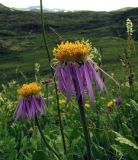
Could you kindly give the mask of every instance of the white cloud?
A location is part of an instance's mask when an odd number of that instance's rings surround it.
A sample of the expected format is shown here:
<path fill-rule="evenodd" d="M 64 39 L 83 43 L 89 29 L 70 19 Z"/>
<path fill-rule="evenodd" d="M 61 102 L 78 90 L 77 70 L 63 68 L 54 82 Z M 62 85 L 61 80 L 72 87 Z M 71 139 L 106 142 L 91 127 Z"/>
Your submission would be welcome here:
<path fill-rule="evenodd" d="M 74 10 L 74 9 L 81 10 L 107 10 L 107 11 L 121 8 L 126 7 L 138 7 L 138 0 L 43 0 L 43 3 L 46 8 L 60 8 Z M 12 7 L 24 8 L 25 7 L 39 5 L 40 0 L 0 0 L 0 4 L 1 3 L 7 6 Z"/>

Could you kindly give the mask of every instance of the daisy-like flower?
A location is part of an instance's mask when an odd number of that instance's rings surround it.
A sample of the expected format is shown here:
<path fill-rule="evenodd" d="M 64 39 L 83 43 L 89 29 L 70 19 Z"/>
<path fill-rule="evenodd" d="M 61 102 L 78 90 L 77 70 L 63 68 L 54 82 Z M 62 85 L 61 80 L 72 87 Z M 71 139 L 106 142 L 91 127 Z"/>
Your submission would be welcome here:
<path fill-rule="evenodd" d="M 94 65 L 95 67 L 95 62 L 91 59 L 92 55 L 92 51 L 93 51 L 91 43 L 88 41 L 78 41 L 72 42 L 66 41 L 68 42 L 63 42 L 59 45 L 53 50 L 56 62 L 55 65 L 55 74 L 58 78 L 58 82 L 60 91 L 64 94 L 65 94 L 67 98 L 67 102 L 70 100 L 72 95 L 76 94 L 77 95 L 77 99 L 78 101 L 81 96 L 82 102 L 83 106 L 84 105 L 86 101 L 86 93 L 87 91 L 90 98 L 90 103 L 93 104 L 94 102 L 94 85 L 98 88 L 99 85 L 100 91 L 104 91 L 105 87 L 103 82 L 99 75 L 96 71 Z"/>
<path fill-rule="evenodd" d="M 42 88 L 41 87 L 38 83 L 32 82 L 34 83 L 23 84 L 21 88 L 18 89 L 18 93 L 19 93 L 21 97 L 19 101 L 18 106 L 16 110 L 16 112 L 15 121 L 16 121 L 20 118 L 24 119 L 27 118 L 31 119 L 36 116 L 42 114 L 44 111 L 45 102 L 43 97 L 40 95 L 41 93 Z"/>

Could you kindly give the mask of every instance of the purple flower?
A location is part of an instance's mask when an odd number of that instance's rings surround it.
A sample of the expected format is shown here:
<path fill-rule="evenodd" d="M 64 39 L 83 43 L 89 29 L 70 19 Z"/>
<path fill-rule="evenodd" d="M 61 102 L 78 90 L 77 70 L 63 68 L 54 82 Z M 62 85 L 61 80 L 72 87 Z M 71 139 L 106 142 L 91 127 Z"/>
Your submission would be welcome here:
<path fill-rule="evenodd" d="M 56 77 L 57 75 L 59 88 L 62 93 L 66 95 L 67 99 L 67 102 L 70 101 L 72 95 L 76 94 L 77 98 L 78 101 L 81 96 L 82 104 L 84 105 L 86 101 L 86 93 L 88 93 L 90 99 L 90 103 L 93 104 L 94 102 L 94 97 L 95 91 L 94 87 L 99 88 L 102 93 L 106 89 L 102 79 L 101 79 L 99 75 L 96 71 L 94 67 L 94 62 L 90 59 L 89 55 L 92 50 L 91 48 L 91 44 L 87 42 L 82 41 L 82 42 L 77 41 L 75 42 L 68 42 L 60 44 L 57 49 L 54 49 L 55 57 L 60 62 L 56 64 L 55 71 L 55 73 Z"/>
<path fill-rule="evenodd" d="M 43 97 L 39 95 L 41 90 L 40 84 L 39 86 L 37 83 L 31 83 L 29 84 L 24 84 L 18 91 L 22 97 L 21 98 L 19 101 L 18 106 L 16 110 L 15 121 L 16 121 L 20 118 L 25 119 L 27 118 L 31 120 L 34 117 L 39 115 L 43 113 L 44 111 L 45 102 Z"/>
<path fill-rule="evenodd" d="M 116 105 L 121 105 L 122 103 L 122 99 L 119 97 L 117 97 L 117 99 L 116 97 L 114 101 Z"/>
<path fill-rule="evenodd" d="M 89 60 L 85 62 L 85 63 L 81 65 L 77 63 L 65 65 L 57 65 L 56 70 L 56 74 L 58 78 L 58 82 L 60 91 L 65 94 L 67 98 L 67 102 L 70 100 L 72 95 L 75 94 L 74 82 L 76 84 L 77 88 L 77 99 L 79 99 L 80 95 L 82 98 L 82 103 L 85 104 L 86 100 L 86 93 L 87 91 L 90 98 L 90 103 L 93 104 L 94 102 L 94 91 L 93 87 L 94 87 L 92 84 L 96 83 L 97 88 L 99 87 L 101 91 L 104 91 L 105 89 L 104 83 L 94 68 L 94 66 L 91 60 Z"/>

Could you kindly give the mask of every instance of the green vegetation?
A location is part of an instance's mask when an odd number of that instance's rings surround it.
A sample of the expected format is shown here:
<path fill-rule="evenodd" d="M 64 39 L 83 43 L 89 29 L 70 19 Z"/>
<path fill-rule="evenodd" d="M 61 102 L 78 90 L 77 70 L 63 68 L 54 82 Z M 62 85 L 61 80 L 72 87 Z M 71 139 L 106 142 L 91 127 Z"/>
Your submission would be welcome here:
<path fill-rule="evenodd" d="M 91 150 L 93 154 L 94 159 L 105 160 L 116 160 L 120 159 L 127 160 L 134 160 L 138 159 L 138 131 L 137 127 L 138 119 L 138 103 L 136 102 L 137 98 L 137 92 L 135 89 L 135 97 L 133 97 L 135 100 L 129 98 L 129 89 L 126 85 L 121 87 L 121 93 L 114 84 L 109 83 L 108 88 L 108 98 L 104 95 L 97 95 L 95 101 L 95 105 L 90 106 L 88 99 L 85 106 L 85 110 L 87 117 L 90 134 L 91 142 Z M 18 95 L 16 91 L 19 86 L 17 82 L 13 81 L 5 85 L 3 85 L 0 94 L 0 138 L 1 136 L 0 145 L 0 150 L 1 160 L 18 160 L 16 159 L 25 160 L 57 160 L 52 153 L 45 145 L 40 135 L 34 119 L 30 121 L 28 120 L 19 120 L 18 122 L 14 122 L 15 111 L 18 103 Z M 84 144 L 82 128 L 80 121 L 79 109 L 75 100 L 74 96 L 70 102 L 71 103 L 66 104 L 66 100 L 64 96 L 59 92 L 60 103 L 60 107 L 62 120 L 64 130 L 67 149 L 66 155 L 64 155 L 63 150 L 63 146 L 60 133 L 59 127 L 59 123 L 57 115 L 55 92 L 54 88 L 52 83 L 47 83 L 47 85 L 44 85 L 44 97 L 46 97 L 46 111 L 43 115 L 38 118 L 41 123 L 42 130 L 47 140 L 52 147 L 60 156 L 62 160 L 86 160 L 86 148 Z M 113 100 L 118 95 L 122 98 L 122 102 L 120 105 L 114 104 Z"/>
<path fill-rule="evenodd" d="M 103 68 L 110 73 L 114 72 L 116 77 L 120 79 L 123 75 L 120 63 L 120 58 L 123 54 L 126 43 L 125 39 L 127 36 L 125 26 L 125 22 L 128 16 L 133 21 L 134 25 L 134 39 L 135 51 L 138 47 L 138 41 L 137 43 L 138 35 L 138 20 L 137 15 L 138 9 L 135 8 L 124 11 L 108 12 L 71 12 L 65 13 L 61 12 L 57 13 L 46 13 L 45 18 L 47 33 L 48 45 L 52 56 L 52 50 L 56 45 L 59 41 L 58 37 L 49 29 L 49 26 L 55 29 L 57 33 L 61 36 L 66 40 L 87 39 L 93 42 L 93 44 L 99 51 L 103 56 Z M 42 67 L 40 72 L 44 77 L 49 71 L 49 67 L 47 64 L 47 56 L 45 52 L 44 47 L 42 36 L 41 27 L 40 14 L 33 12 L 27 12 L 12 10 L 14 11 L 0 9 L 0 38 L 0 72 L 2 76 L 0 80 L 2 83 L 13 79 L 17 80 L 17 77 L 23 77 L 20 75 L 20 71 L 24 73 L 28 78 L 32 78 L 34 63 L 39 63 Z M 137 55 L 135 52 L 134 65 L 137 61 Z M 135 70 L 138 68 L 135 66 Z M 122 75 L 120 78 L 120 74 Z"/>

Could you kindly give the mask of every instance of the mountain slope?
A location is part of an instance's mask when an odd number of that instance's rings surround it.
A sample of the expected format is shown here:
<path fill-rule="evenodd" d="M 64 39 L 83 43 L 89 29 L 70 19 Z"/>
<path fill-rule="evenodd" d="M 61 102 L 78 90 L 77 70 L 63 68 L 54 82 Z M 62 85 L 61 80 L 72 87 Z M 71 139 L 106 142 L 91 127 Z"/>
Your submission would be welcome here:
<path fill-rule="evenodd" d="M 95 38 L 100 36 L 101 37 L 106 37 L 110 36 L 117 37 L 121 35 L 121 37 L 125 37 L 125 22 L 128 17 L 133 21 L 135 29 L 135 39 L 138 39 L 138 30 L 137 32 L 138 24 L 138 8 L 133 8 L 135 9 L 130 9 L 126 11 L 106 12 L 92 12 L 88 11 L 82 12 L 76 12 L 70 13 L 72 12 L 62 13 L 63 12 L 55 13 L 49 13 L 45 14 L 46 22 L 49 26 L 51 26 L 57 30 L 59 32 L 64 35 L 68 32 L 74 32 L 83 36 L 84 35 L 89 35 Z M 0 19 L 1 23 L 0 26 L 0 30 L 6 30 L 7 34 L 24 34 L 24 33 L 28 34 L 29 32 L 40 33 L 41 31 L 41 26 L 40 15 L 39 13 L 31 12 L 16 11 L 12 12 L 8 10 L 7 10 L 0 13 Z M 1 33 L 0 33 L 1 36 L 3 34 Z"/>
<path fill-rule="evenodd" d="M 100 51 L 103 56 L 103 64 L 105 69 L 110 73 L 114 72 L 116 77 L 121 78 L 123 75 L 122 71 L 120 76 L 120 69 L 121 65 L 119 60 L 123 53 L 124 49 L 124 45 L 127 44 L 125 40 L 127 37 L 125 22 L 128 17 L 133 21 L 134 25 L 134 33 L 133 35 L 134 39 L 138 41 L 138 8 L 135 8 L 123 11 L 109 12 L 94 12 L 90 11 L 80 12 L 70 12 L 64 13 L 60 12 L 54 13 L 45 13 L 44 16 L 46 24 L 45 26 L 47 33 L 47 37 L 49 49 L 52 57 L 52 51 L 53 49 L 59 41 L 59 37 L 48 27 L 50 27 L 58 33 L 64 40 L 88 39 L 93 42 L 93 45 Z M 30 80 L 33 79 L 34 71 L 34 63 L 38 62 L 41 66 L 41 75 L 45 75 L 50 72 L 49 66 L 47 62 L 47 55 L 46 55 L 42 37 L 41 22 L 40 13 L 34 12 L 30 12 L 4 10 L 0 12 L 0 64 L 0 72 L 2 76 L 0 80 L 2 82 L 13 79 L 23 80 L 20 73 L 23 72 Z M 138 48 L 138 42 L 136 41 L 134 43 L 136 52 Z M 137 56 L 134 60 L 134 64 L 137 64 Z M 138 77 L 138 75 L 135 76 Z"/>
<path fill-rule="evenodd" d="M 8 7 L 7 7 L 0 3 L 0 12 L 5 11 L 11 11 L 13 9 L 11 9 Z"/>

